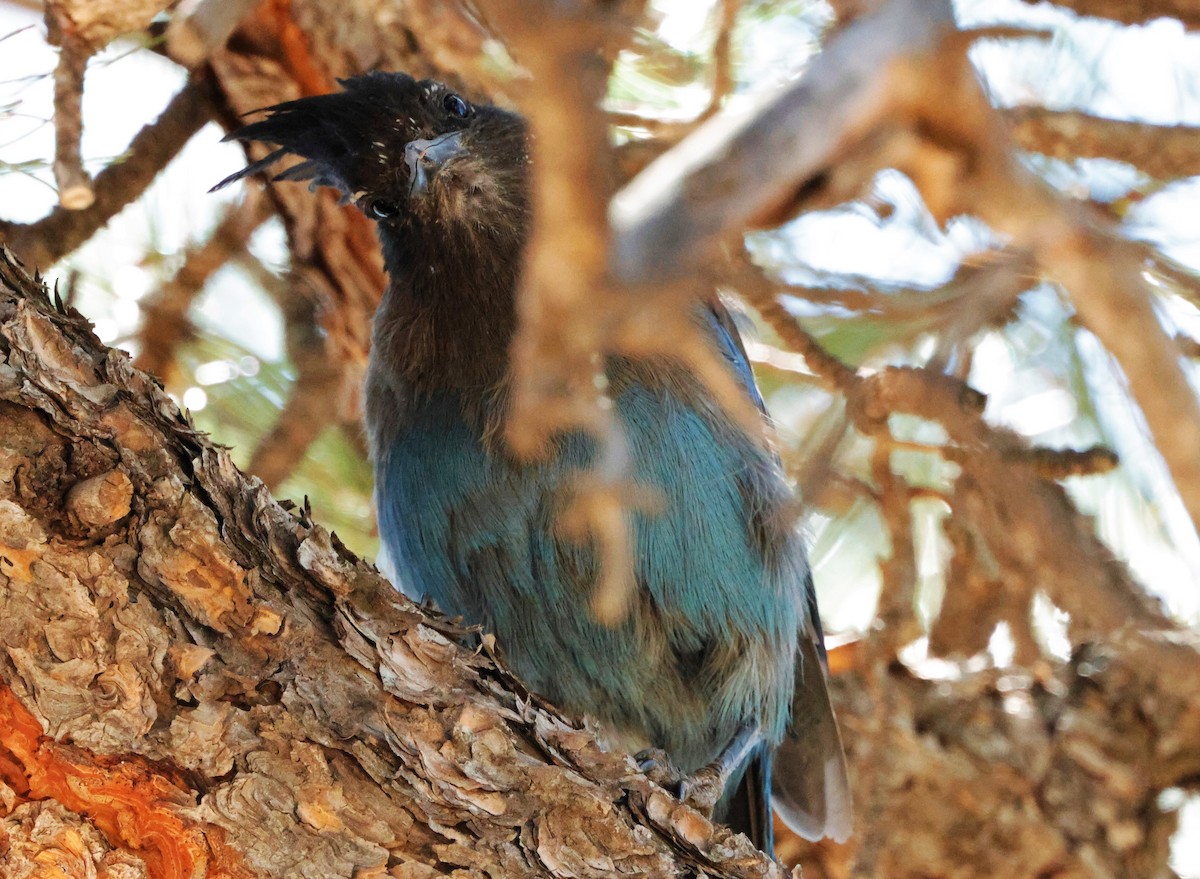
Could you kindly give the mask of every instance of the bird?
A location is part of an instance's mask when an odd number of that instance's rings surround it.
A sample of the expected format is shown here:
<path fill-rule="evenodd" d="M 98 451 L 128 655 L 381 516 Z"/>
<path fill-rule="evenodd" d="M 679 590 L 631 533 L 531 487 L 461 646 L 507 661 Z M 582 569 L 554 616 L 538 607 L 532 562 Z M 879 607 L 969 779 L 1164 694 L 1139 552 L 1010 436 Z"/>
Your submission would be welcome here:
<path fill-rule="evenodd" d="M 787 825 L 806 838 L 845 841 L 852 827 L 850 786 L 840 736 L 827 689 L 827 659 L 810 568 L 795 521 L 793 497 L 768 431 L 752 436 L 727 416 L 696 377 L 668 352 L 640 358 L 611 354 L 604 360 L 608 393 L 625 434 L 632 477 L 657 492 L 662 509 L 630 512 L 635 590 L 625 617 L 615 624 L 595 619 L 590 602 L 600 571 L 593 545 L 565 536 L 558 523 L 569 500 L 572 479 L 598 456 L 595 438 L 576 431 L 557 436 L 551 454 L 534 461 L 516 459 L 503 440 L 521 264 L 531 222 L 531 162 L 528 124 L 514 111 L 468 99 L 443 83 L 380 70 L 339 81 L 340 91 L 280 103 L 226 138 L 274 145 L 271 151 L 213 188 L 297 160 L 272 178 L 331 187 L 376 223 L 388 282 L 374 319 L 363 410 L 374 472 L 380 539 L 404 592 L 492 633 L 511 667 L 530 689 L 565 711 L 595 718 L 608 744 L 641 755 L 644 765 L 679 780 L 678 792 L 701 791 L 705 771 L 717 786 L 713 813 L 767 851 L 773 851 L 772 802 Z M 754 405 L 766 413 L 738 329 L 723 301 L 698 300 L 689 316 Z"/>

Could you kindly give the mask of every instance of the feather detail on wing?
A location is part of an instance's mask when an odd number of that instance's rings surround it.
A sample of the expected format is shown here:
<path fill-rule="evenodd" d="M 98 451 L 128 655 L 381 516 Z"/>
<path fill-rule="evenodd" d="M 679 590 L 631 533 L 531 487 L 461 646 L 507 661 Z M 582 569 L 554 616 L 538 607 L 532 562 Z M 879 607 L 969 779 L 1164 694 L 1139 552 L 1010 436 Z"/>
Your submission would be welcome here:
<path fill-rule="evenodd" d="M 806 585 L 810 608 L 809 622 L 801 636 L 797 660 L 791 722 L 787 735 L 776 751 L 772 785 L 775 808 L 788 826 L 804 838 L 815 841 L 825 837 L 844 843 L 852 831 L 852 798 L 843 747 L 827 689 L 825 650 L 819 619 L 816 615 L 815 596 L 810 577 Z"/>

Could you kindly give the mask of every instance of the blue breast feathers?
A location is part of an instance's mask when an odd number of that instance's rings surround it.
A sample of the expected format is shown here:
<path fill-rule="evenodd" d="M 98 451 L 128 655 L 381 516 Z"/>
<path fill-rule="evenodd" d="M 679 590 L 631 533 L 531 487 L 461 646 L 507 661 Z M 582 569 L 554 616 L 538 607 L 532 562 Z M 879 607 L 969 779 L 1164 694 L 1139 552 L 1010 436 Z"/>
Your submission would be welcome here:
<path fill-rule="evenodd" d="M 597 624 L 587 611 L 598 576 L 592 549 L 562 536 L 556 526 L 574 475 L 590 466 L 594 442 L 578 434 L 561 438 L 553 460 L 522 465 L 486 447 L 456 393 L 442 392 L 411 408 L 391 441 L 377 442 L 376 462 L 381 531 L 404 590 L 415 597 L 430 597 L 443 611 L 494 632 L 514 669 L 531 687 L 565 709 L 598 717 L 628 747 L 652 745 L 666 749 L 681 770 L 691 771 L 713 760 L 743 723 L 762 723 L 770 741 L 782 738 L 790 704 L 797 637 L 805 612 L 803 551 L 790 527 L 780 525 L 785 489 L 772 453 L 739 433 L 710 407 L 688 405 L 687 394 L 667 384 L 639 382 L 645 368 L 627 370 L 616 360 L 610 370 L 617 410 L 626 431 L 635 481 L 660 493 L 661 514 L 634 513 L 636 595 L 626 620 L 613 628 Z M 732 361 L 744 357 L 739 350 L 725 350 Z"/>

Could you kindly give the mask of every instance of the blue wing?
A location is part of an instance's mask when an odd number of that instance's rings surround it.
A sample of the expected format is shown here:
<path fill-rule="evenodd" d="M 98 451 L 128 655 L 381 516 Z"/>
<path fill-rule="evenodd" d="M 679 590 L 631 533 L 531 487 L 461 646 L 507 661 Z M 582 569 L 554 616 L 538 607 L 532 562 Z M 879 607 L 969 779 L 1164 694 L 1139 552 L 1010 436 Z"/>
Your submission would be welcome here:
<path fill-rule="evenodd" d="M 719 300 L 713 300 L 705 304 L 705 319 L 720 352 L 726 358 L 743 388 L 761 412 L 766 413 L 765 405 L 757 386 L 745 347 L 732 315 L 727 306 Z"/>
<path fill-rule="evenodd" d="M 803 589 L 806 612 L 800 628 L 794 689 L 788 733 L 774 754 L 768 748 L 755 755 L 739 788 L 732 795 L 731 820 L 769 851 L 771 798 L 765 795 L 764 775 L 773 791 L 775 803 L 786 823 L 796 832 L 812 841 L 828 836 L 842 843 L 850 835 L 852 822 L 851 795 L 841 738 L 830 702 L 826 683 L 827 657 L 811 572 L 804 564 Z M 765 412 L 765 407 L 753 377 L 747 353 L 728 309 L 718 302 L 711 304 L 707 316 L 715 340 L 753 401 Z"/>

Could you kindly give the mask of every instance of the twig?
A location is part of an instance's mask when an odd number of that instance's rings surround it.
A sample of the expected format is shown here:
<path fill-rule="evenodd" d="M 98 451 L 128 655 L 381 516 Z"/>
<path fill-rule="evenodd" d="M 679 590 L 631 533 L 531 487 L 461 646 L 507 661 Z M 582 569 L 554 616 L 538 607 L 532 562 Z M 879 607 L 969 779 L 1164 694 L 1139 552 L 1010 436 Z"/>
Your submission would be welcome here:
<path fill-rule="evenodd" d="M 1073 477 L 1095 475 L 1110 472 L 1118 466 L 1120 462 L 1116 454 L 1108 449 L 1098 445 L 1084 450 L 1054 450 L 1041 447 L 1007 450 L 1004 455 L 1007 460 L 1020 461 L 1032 468 L 1042 479 L 1055 481 Z"/>
<path fill-rule="evenodd" d="M 1154 310 L 1155 289 L 1147 282 L 1144 271 L 1146 246 L 1120 238 L 1102 216 L 1060 197 L 1016 161 L 1004 139 L 1003 126 L 986 120 L 993 115 L 964 57 L 953 62 L 958 78 L 946 68 L 930 81 L 958 86 L 927 105 L 929 109 L 944 107 L 946 99 L 954 102 L 955 118 L 943 117 L 933 124 L 947 125 L 949 137 L 960 140 L 967 126 L 976 140 L 975 175 L 958 189 L 963 205 L 1032 253 L 1040 268 L 1070 291 L 1080 322 L 1094 333 L 1120 363 L 1195 527 L 1200 524 L 1200 404 L 1183 371 L 1179 351 L 1165 332 Z"/>
<path fill-rule="evenodd" d="M 1103 118 L 1076 111 L 1054 111 L 1039 107 L 1018 107 L 1003 112 L 1012 127 L 1012 136 L 1022 148 L 1067 161 L 1079 158 L 1106 158 L 1127 162 L 1160 181 L 1200 175 L 1200 126 L 1169 126 Z"/>
<path fill-rule="evenodd" d="M 56 149 L 53 167 L 61 207 L 74 212 L 88 207 L 96 200 L 90 177 L 83 167 L 80 142 L 82 134 L 82 99 L 85 71 L 94 49 L 68 29 L 62 28 L 59 57 L 54 76 L 54 123 L 56 139 Z"/>
<path fill-rule="evenodd" d="M 1056 0 L 1056 5 L 1064 7 L 1082 16 L 1105 18 L 1127 25 L 1145 24 L 1160 18 L 1176 18 L 1188 30 L 1200 30 L 1200 7 L 1192 0 L 1121 0 Z M 1024 0 L 1028 3 L 1040 2 L 1040 0 Z"/>
<path fill-rule="evenodd" d="M 871 473 L 879 504 L 888 532 L 891 551 L 887 559 L 880 562 L 883 583 L 876 613 L 878 629 L 872 640 L 872 650 L 889 663 L 902 647 L 921 635 L 915 607 L 916 557 L 913 535 L 910 489 L 891 469 L 891 451 L 886 442 L 876 443 L 871 459 Z"/>
<path fill-rule="evenodd" d="M 330 355 L 329 346 L 320 327 L 317 310 L 318 297 L 312 285 L 305 282 L 311 270 L 295 271 L 280 304 L 284 315 L 286 348 L 298 373 L 287 402 L 270 430 L 255 449 L 247 469 L 261 479 L 270 488 L 274 489 L 290 475 L 313 441 L 331 424 L 346 418 L 345 405 L 339 407 L 339 400 L 344 401 L 345 369 Z"/>
<path fill-rule="evenodd" d="M 1054 37 L 1056 31 L 1051 28 L 1041 28 L 1030 25 L 1000 24 L 990 24 L 962 29 L 961 34 L 967 39 L 973 41 L 984 39 L 1027 39 L 1048 40 Z"/>
<path fill-rule="evenodd" d="M 609 212 L 613 231 L 611 273 L 628 284 L 660 283 L 688 274 L 726 232 L 752 226 L 779 215 L 802 194 L 821 187 L 832 164 L 841 160 L 849 145 L 858 142 L 896 106 L 889 73 L 894 64 L 937 45 L 943 35 L 953 29 L 953 17 L 947 1 L 894 0 L 877 14 L 858 21 L 832 39 L 801 80 L 785 88 L 767 91 L 716 115 L 652 164 L 617 195 Z"/>
<path fill-rule="evenodd" d="M 703 121 L 718 112 L 724 100 L 731 92 L 734 85 L 732 53 L 732 38 L 737 16 L 741 6 L 741 0 L 720 0 L 718 29 L 713 48 L 713 82 L 709 104 L 697 121 Z"/>
<path fill-rule="evenodd" d="M 1053 193 L 1018 162 L 1004 127 L 986 99 L 964 54 L 969 41 L 954 34 L 949 3 L 893 0 L 878 13 L 854 23 L 834 40 L 797 85 L 760 98 L 738 119 L 720 113 L 641 174 L 613 201 L 613 275 L 630 281 L 661 281 L 687 273 L 722 235 L 787 207 L 789 212 L 821 190 L 849 191 L 889 163 L 910 174 L 936 217 L 973 212 L 1032 254 L 1040 270 L 1072 290 L 1080 321 L 1100 338 L 1121 364 L 1195 525 L 1200 521 L 1200 404 L 1182 371 L 1178 352 L 1153 311 L 1153 292 L 1143 275 L 1145 247 L 1119 238 L 1103 219 Z M 850 172 L 844 168 L 847 152 L 862 154 L 863 161 Z"/>
<path fill-rule="evenodd" d="M 955 362 L 962 359 L 960 353 L 966 342 L 982 329 L 1007 324 L 1015 315 L 1018 297 L 1037 282 L 1033 260 L 1029 251 L 1009 250 L 963 264 L 942 290 L 946 293 L 953 292 L 939 316 L 940 329 L 936 346 L 927 363 L 930 368 L 939 371 L 948 371 Z"/>
<path fill-rule="evenodd" d="M 888 416 L 901 411 L 942 423 L 952 442 L 942 452 L 963 466 L 957 489 L 960 498 L 974 498 L 970 508 L 958 500 L 952 505 L 957 515 L 970 515 L 979 534 L 995 535 L 995 548 L 1007 562 L 1000 567 L 1029 585 L 1022 594 L 1028 598 L 1037 583 L 1061 606 L 1069 610 L 1086 630 L 1110 635 L 1128 624 L 1144 635 L 1169 623 L 1141 600 L 1140 591 L 1097 540 L 1053 480 L 1065 476 L 1104 471 L 1116 463 L 1110 452 L 1099 448 L 1082 452 L 1029 449 L 1012 433 L 987 426 L 982 417 L 984 398 L 962 383 L 928 370 L 894 369 L 862 377 L 826 354 L 777 303 L 771 283 L 763 275 L 741 271 L 741 290 L 788 344 L 803 352 L 811 367 L 846 396 L 849 415 L 860 431 L 876 437 L 880 456 L 894 445 L 888 430 Z M 1026 650 L 1024 631 L 1028 600 L 1004 612 Z M 873 468 L 878 486 L 891 477 L 878 456 Z M 1017 535 L 1008 534 L 1011 523 L 1024 518 L 1036 522 Z M 1182 660 L 1168 648 L 1157 660 L 1168 666 Z M 891 505 L 890 523 L 904 520 L 897 501 Z M 903 564 L 891 574 L 893 582 L 904 571 Z M 881 504 L 888 500 L 881 487 Z M 1076 547 L 1064 555 L 1065 546 Z"/>
<path fill-rule="evenodd" d="M 610 125 L 646 130 L 650 137 L 632 139 L 615 150 L 621 181 L 628 182 L 653 161 L 719 111 L 724 101 L 734 89 L 732 35 L 742 0 L 721 0 L 717 33 L 713 48 L 713 79 L 709 102 L 703 111 L 693 119 L 670 119 L 617 109 L 609 110 L 608 119 Z"/>
<path fill-rule="evenodd" d="M 942 528 L 952 550 L 947 565 L 947 582 L 954 585 L 944 595 L 938 614 L 929 631 L 929 650 L 937 656 L 972 656 L 986 648 L 990 637 L 1000 619 L 999 602 L 991 599 L 1001 594 L 1000 575 L 997 562 L 988 548 L 988 542 L 971 518 L 958 514 L 944 517 Z"/>
<path fill-rule="evenodd" d="M 891 412 L 905 412 L 941 423 L 956 447 L 977 451 L 959 460 L 965 475 L 979 486 L 969 493 L 973 506 L 955 503 L 956 514 L 970 515 L 980 533 L 1007 537 L 990 546 L 1004 569 L 1033 571 L 1041 589 L 1059 606 L 1071 613 L 1073 629 L 1087 637 L 1109 638 L 1119 634 L 1173 674 L 1193 660 L 1186 655 L 1190 648 L 1157 639 L 1156 633 L 1174 629 L 1174 624 L 1150 601 L 1096 536 L 1090 523 L 1075 510 L 1062 488 L 1009 453 L 1024 447 L 1021 439 L 1011 432 L 989 426 L 982 417 L 984 398 L 957 380 L 918 369 L 892 367 L 863 378 L 849 401 L 849 410 L 858 427 L 870 434 L 884 427 Z M 1018 533 L 1010 533 L 1015 522 L 1022 523 Z"/>
<path fill-rule="evenodd" d="M 777 286 L 751 261 L 743 248 L 738 254 L 732 257 L 720 278 L 721 282 L 729 284 L 755 309 L 791 350 L 801 354 L 805 359 L 810 369 L 832 389 L 848 393 L 855 381 L 855 370 L 827 352 L 784 308 L 777 298 Z"/>
<path fill-rule="evenodd" d="M 29 266 L 47 268 L 83 244 L 125 206 L 140 196 L 158 173 L 208 120 L 211 114 L 212 88 L 208 79 L 202 76 L 193 79 L 174 97 L 158 119 L 146 126 L 132 139 L 124 159 L 109 165 L 95 179 L 95 201 L 89 208 L 75 211 L 58 207 L 41 219 L 29 224 L 0 223 L 0 238 Z"/>
<path fill-rule="evenodd" d="M 836 515 L 847 513 L 855 502 L 862 499 L 878 500 L 873 488 L 859 479 L 840 473 L 834 463 L 838 453 L 850 431 L 850 424 L 843 406 L 833 406 L 823 419 L 824 423 L 808 437 L 804 447 L 787 452 L 784 458 L 789 474 L 795 482 L 798 499 Z"/>

